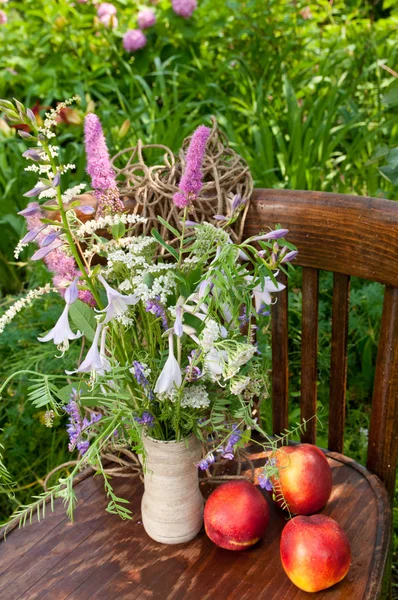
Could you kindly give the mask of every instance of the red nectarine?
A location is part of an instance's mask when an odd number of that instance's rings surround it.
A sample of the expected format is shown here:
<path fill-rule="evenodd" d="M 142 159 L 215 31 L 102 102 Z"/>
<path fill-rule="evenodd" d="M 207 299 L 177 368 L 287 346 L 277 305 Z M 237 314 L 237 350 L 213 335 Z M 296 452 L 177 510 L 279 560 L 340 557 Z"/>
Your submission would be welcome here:
<path fill-rule="evenodd" d="M 243 550 L 253 545 L 263 536 L 269 520 L 269 510 L 267 502 L 257 487 L 245 480 L 235 480 L 221 485 L 211 493 L 206 503 L 204 511 L 204 521 L 206 533 L 213 542 L 223 548 L 231 550 Z"/>
<path fill-rule="evenodd" d="M 298 516 L 289 521 L 282 532 L 280 550 L 282 565 L 289 579 L 302 590 L 308 592 L 317 592 L 328 588 L 342 580 L 346 575 L 350 567 L 351 555 L 350 545 L 347 536 L 344 531 L 334 519 L 323 515 L 314 515 L 309 517 L 303 516 Z"/>
<path fill-rule="evenodd" d="M 313 514 L 324 507 L 330 496 L 332 488 L 332 476 L 331 469 L 325 456 L 321 450 L 312 444 L 301 444 L 296 446 L 287 446 L 277 450 L 275 457 L 279 475 L 278 480 L 273 481 L 274 488 L 278 503 L 282 504 L 278 496 L 282 495 L 292 514 L 306 515 Z"/>

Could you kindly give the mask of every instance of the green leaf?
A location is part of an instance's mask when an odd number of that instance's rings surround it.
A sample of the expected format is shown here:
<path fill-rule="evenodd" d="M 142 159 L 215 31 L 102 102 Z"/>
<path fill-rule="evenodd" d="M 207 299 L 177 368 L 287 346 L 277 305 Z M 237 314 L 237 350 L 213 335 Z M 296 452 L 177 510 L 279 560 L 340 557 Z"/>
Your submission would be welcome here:
<path fill-rule="evenodd" d="M 151 232 L 153 237 L 165 248 L 170 252 L 177 261 L 179 258 L 177 251 L 164 241 L 160 234 L 157 230 L 153 228 Z"/>
<path fill-rule="evenodd" d="M 125 225 L 121 222 L 112 226 L 112 234 L 115 239 L 119 239 L 123 237 L 126 231 L 126 229 Z"/>
<path fill-rule="evenodd" d="M 92 342 L 94 338 L 96 326 L 97 325 L 93 310 L 89 306 L 78 299 L 70 307 L 69 313 L 72 321 L 77 328 L 84 334 L 88 341 Z"/>
<path fill-rule="evenodd" d="M 174 228 L 166 221 L 161 217 L 158 214 L 157 218 L 160 223 L 170 231 L 180 240 L 181 234 Z"/>

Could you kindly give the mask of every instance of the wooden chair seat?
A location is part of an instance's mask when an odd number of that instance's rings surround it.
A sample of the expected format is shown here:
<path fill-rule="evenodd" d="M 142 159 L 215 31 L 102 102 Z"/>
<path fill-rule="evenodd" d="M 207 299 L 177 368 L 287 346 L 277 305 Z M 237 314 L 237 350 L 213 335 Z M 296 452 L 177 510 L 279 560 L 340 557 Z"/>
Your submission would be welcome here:
<path fill-rule="evenodd" d="M 384 571 L 390 538 L 391 512 L 385 488 L 378 478 L 356 463 L 337 453 L 326 452 L 333 471 L 333 489 L 331 497 L 323 512 L 337 520 L 347 532 L 352 548 L 352 565 L 346 579 L 329 590 L 311 595 L 301 591 L 292 584 L 283 571 L 279 556 L 280 534 L 286 522 L 286 514 L 276 507 L 267 492 L 263 492 L 271 507 L 271 519 L 264 538 L 252 548 L 243 552 L 232 552 L 216 547 L 203 531 L 191 543 L 175 546 L 157 544 L 146 535 L 141 520 L 140 505 L 144 485 L 136 478 L 113 478 L 116 495 L 129 498 L 134 520 L 124 521 L 105 512 L 107 502 L 100 477 L 82 474 L 76 490 L 79 501 L 73 524 L 67 520 L 60 500 L 56 501 L 55 512 L 47 515 L 45 521 L 11 531 L 1 544 L 0 573 L 0 596 L 2 600 L 66 599 L 73 600 L 149 599 L 154 600 L 303 600 L 311 597 L 317 600 L 372 600 L 381 596 L 381 575 Z M 264 454 L 253 454 L 257 474 L 265 459 Z M 204 497 L 215 487 L 202 482 Z"/>

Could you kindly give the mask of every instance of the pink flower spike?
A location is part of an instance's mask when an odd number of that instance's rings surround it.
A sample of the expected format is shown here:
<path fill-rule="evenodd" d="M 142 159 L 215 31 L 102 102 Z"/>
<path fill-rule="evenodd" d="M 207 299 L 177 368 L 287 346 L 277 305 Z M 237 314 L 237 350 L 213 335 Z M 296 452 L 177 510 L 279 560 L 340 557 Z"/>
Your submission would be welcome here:
<path fill-rule="evenodd" d="M 182 208 L 188 205 L 190 201 L 196 198 L 202 188 L 202 166 L 205 154 L 206 145 L 211 132 L 208 127 L 201 125 L 194 132 L 187 150 L 185 168 L 178 187 L 181 193 L 176 193 L 173 198 L 174 202 L 178 208 Z"/>
<path fill-rule="evenodd" d="M 173 199 L 175 205 L 179 208 L 184 208 L 189 205 L 189 201 L 183 193 L 179 192 L 178 192 L 174 194 Z"/>
<path fill-rule="evenodd" d="M 104 193 L 108 190 L 116 187 L 116 183 L 115 174 L 110 161 L 109 154 L 102 128 L 101 123 L 97 115 L 90 113 L 85 118 L 84 128 L 85 138 L 85 147 L 87 158 L 87 173 L 90 175 L 93 187 L 96 192 Z"/>

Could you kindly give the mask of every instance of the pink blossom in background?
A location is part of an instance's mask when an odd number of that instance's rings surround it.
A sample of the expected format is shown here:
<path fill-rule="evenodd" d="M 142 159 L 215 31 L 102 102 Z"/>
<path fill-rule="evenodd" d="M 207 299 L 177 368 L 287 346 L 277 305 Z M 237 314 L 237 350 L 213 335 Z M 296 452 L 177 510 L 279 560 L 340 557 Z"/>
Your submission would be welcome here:
<path fill-rule="evenodd" d="M 143 33 L 140 29 L 131 29 L 126 32 L 123 38 L 123 46 L 126 51 L 130 52 L 134 52 L 143 48 L 147 44 L 147 39 Z"/>
<path fill-rule="evenodd" d="M 110 27 L 114 29 L 118 26 L 118 20 L 116 16 L 117 10 L 113 4 L 105 2 L 100 4 L 97 8 L 97 14 L 101 22 L 104 26 L 108 28 Z"/>
<path fill-rule="evenodd" d="M 155 25 L 156 23 L 156 16 L 154 12 L 154 11 L 149 8 L 146 8 L 141 10 L 138 14 L 137 20 L 138 26 L 141 29 L 146 29 L 151 27 Z"/>
<path fill-rule="evenodd" d="M 309 6 L 306 6 L 305 8 L 300 11 L 300 14 L 304 20 L 307 20 L 312 18 L 312 15 L 311 10 Z"/>
<path fill-rule="evenodd" d="M 0 10 L 0 25 L 6 24 L 8 20 L 7 15 L 3 10 Z"/>
<path fill-rule="evenodd" d="M 54 244 L 54 248 L 44 259 L 46 266 L 53 274 L 53 283 L 63 297 L 66 290 L 70 284 L 76 277 L 81 275 L 80 271 L 77 269 L 75 261 L 73 257 L 66 254 L 62 247 L 55 247 L 59 240 L 55 240 Z M 34 240 L 39 246 L 46 236 L 51 232 L 51 228 L 47 228 L 40 232 L 43 227 L 41 220 L 43 213 L 31 211 L 35 213 L 25 215 L 27 226 L 29 231 L 40 230 Z M 95 302 L 91 292 L 83 290 L 79 290 L 79 298 L 87 304 L 93 306 Z M 35 207 L 37 203 L 30 203 L 27 207 Z"/>
<path fill-rule="evenodd" d="M 120 200 L 114 171 L 110 161 L 109 154 L 102 128 L 101 123 L 97 115 L 90 113 L 85 118 L 84 128 L 85 140 L 85 147 L 87 159 L 87 172 L 90 176 L 94 192 L 98 200 L 97 214 L 101 215 L 106 208 L 113 212 L 122 212 L 124 208 L 123 202 Z"/>
<path fill-rule="evenodd" d="M 117 11 L 116 7 L 110 3 L 105 2 L 100 4 L 97 8 L 97 14 L 99 18 L 101 18 L 106 15 L 116 15 Z"/>
<path fill-rule="evenodd" d="M 184 18 L 190 18 L 197 7 L 197 0 L 172 0 L 172 7 L 175 13 L 180 16 Z"/>
<path fill-rule="evenodd" d="M 105 14 L 104 16 L 100 18 L 101 23 L 107 28 L 117 29 L 118 25 L 118 19 L 115 15 Z"/>
<path fill-rule="evenodd" d="M 182 208 L 189 205 L 191 201 L 196 199 L 202 187 L 202 168 L 207 142 L 210 135 L 210 129 L 202 124 L 195 131 L 191 138 L 186 155 L 186 161 L 185 168 L 178 187 L 180 191 L 173 195 L 173 200 L 177 207 Z"/>

